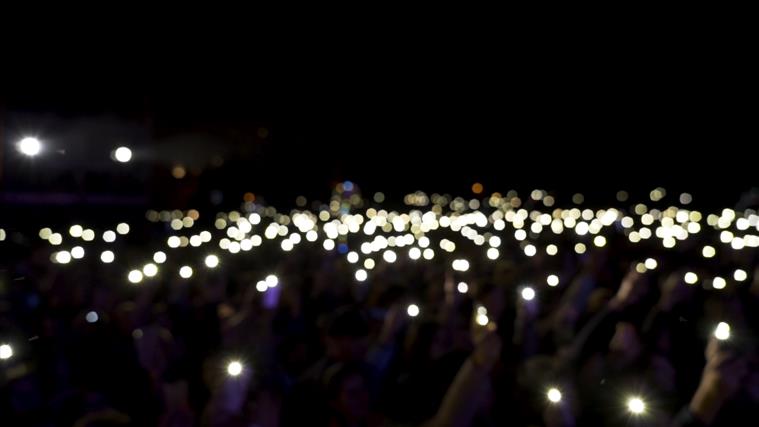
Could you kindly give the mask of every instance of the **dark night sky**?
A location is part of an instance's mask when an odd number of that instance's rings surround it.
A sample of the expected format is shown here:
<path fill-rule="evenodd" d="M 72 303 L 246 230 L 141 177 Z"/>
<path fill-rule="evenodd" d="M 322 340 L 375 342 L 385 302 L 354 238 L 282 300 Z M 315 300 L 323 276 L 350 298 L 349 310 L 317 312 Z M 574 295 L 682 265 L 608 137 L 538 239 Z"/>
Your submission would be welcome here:
<path fill-rule="evenodd" d="M 543 188 L 572 192 L 576 190 L 612 196 L 620 188 L 645 193 L 657 185 L 730 200 L 759 182 L 755 173 L 753 111 L 747 107 L 754 91 L 747 78 L 748 69 L 733 61 L 707 66 L 696 57 L 683 61 L 662 54 L 645 63 L 618 54 L 613 61 L 551 60 L 538 63 L 467 63 L 448 58 L 418 66 L 399 62 L 307 71 L 275 81 L 239 74 L 216 73 L 182 84 L 169 80 L 109 84 L 25 85 L 10 87 L 1 102 L 7 115 L 24 113 L 53 115 L 62 121 L 110 117 L 144 127 L 155 141 L 190 135 L 206 135 L 235 147 L 225 166 L 227 175 L 252 181 L 256 190 L 265 194 L 280 193 L 288 200 L 301 192 L 325 198 L 330 182 L 349 178 L 371 189 L 400 194 L 416 190 L 463 192 L 477 179 L 490 190 Z M 252 136 L 263 126 L 271 132 L 263 139 Z M 6 135 L 14 132 L 6 119 Z"/>

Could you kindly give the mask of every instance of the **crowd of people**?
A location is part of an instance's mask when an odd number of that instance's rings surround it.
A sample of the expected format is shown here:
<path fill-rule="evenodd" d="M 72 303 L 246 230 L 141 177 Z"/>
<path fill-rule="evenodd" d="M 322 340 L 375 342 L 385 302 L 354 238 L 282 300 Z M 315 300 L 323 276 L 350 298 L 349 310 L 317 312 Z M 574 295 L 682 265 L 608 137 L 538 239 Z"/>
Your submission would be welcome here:
<path fill-rule="evenodd" d="M 755 340 L 759 323 L 759 269 L 748 268 L 747 280 L 716 290 L 702 282 L 686 283 L 686 273 L 702 276 L 758 265 L 755 250 L 725 251 L 713 260 L 683 255 L 699 243 L 664 250 L 655 239 L 633 246 L 620 231 L 607 234 L 608 244 L 579 254 L 571 249 L 576 235 L 552 236 L 560 249 L 555 257 L 540 251 L 527 258 L 516 240 L 504 238 L 498 259 L 491 260 L 459 234 L 446 230 L 439 235 L 458 242 L 456 256 L 470 259 L 468 271 L 452 270 L 449 254 L 441 252 L 431 259 L 410 259 L 400 248 L 397 262 L 378 261 L 366 281 L 358 281 L 342 250 L 326 250 L 317 242 L 304 242 L 288 253 L 267 242 L 251 251 L 223 257 L 218 269 L 197 269 L 190 279 L 167 273 L 137 285 L 124 281 L 123 264 L 104 264 L 94 256 L 63 266 L 50 263 L 50 245 L 30 238 L 22 243 L 0 242 L 0 341 L 13 346 L 13 356 L 0 361 L 0 424 L 7 426 L 199 426 L 225 427 L 540 426 L 754 426 L 759 409 L 759 360 Z M 154 241 L 166 241 L 162 230 L 152 230 L 136 245 L 123 244 L 119 257 L 132 261 Z M 263 292 L 254 285 L 271 273 L 279 282 Z M 714 329 L 721 321 L 729 325 L 729 339 L 716 339 Z M 160 267 L 168 271 L 181 265 L 177 258 Z M 650 256 L 656 263 L 641 269 L 641 262 Z M 545 283 L 549 273 L 557 277 L 551 287 Z M 714 237 L 706 230 L 693 240 Z M 522 295 L 527 284 L 535 294 Z"/>

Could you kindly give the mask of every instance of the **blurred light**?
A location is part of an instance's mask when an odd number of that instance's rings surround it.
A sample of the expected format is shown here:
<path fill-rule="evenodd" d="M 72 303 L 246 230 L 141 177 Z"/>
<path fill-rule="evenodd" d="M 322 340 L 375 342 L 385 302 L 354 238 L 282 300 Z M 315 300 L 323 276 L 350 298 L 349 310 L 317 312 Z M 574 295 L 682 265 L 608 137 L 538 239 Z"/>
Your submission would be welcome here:
<path fill-rule="evenodd" d="M 369 258 L 365 259 L 363 264 L 365 268 L 370 270 L 374 268 L 376 263 L 375 262 L 373 259 Z"/>
<path fill-rule="evenodd" d="M 642 263 L 640 262 L 636 264 L 635 268 L 636 272 L 641 273 L 641 274 L 646 272 L 647 270 L 645 263 Z"/>
<path fill-rule="evenodd" d="M 429 260 L 433 259 L 435 254 L 433 249 L 428 248 L 423 251 L 423 258 L 427 260 Z"/>
<path fill-rule="evenodd" d="M 265 278 L 265 282 L 269 288 L 273 288 L 277 286 L 279 283 L 278 277 L 274 274 L 270 274 Z"/>
<path fill-rule="evenodd" d="M 52 234 L 52 230 L 51 229 L 46 227 L 41 229 L 40 230 L 38 234 L 40 238 L 44 240 L 48 240 Z"/>
<path fill-rule="evenodd" d="M 714 289 L 716 289 L 720 290 L 725 288 L 726 286 L 726 280 L 718 276 L 716 276 L 713 280 L 712 285 Z"/>
<path fill-rule="evenodd" d="M 459 282 L 457 286 L 457 288 L 458 292 L 463 294 L 467 293 L 469 288 L 467 283 L 463 282 Z"/>
<path fill-rule="evenodd" d="M 313 242 L 317 240 L 318 236 L 317 232 L 313 230 L 311 230 L 306 233 L 306 240 L 310 242 Z"/>
<path fill-rule="evenodd" d="M 734 272 L 733 276 L 735 280 L 741 282 L 746 280 L 748 276 L 746 271 L 741 269 L 736 269 Z"/>
<path fill-rule="evenodd" d="M 521 297 L 526 301 L 530 301 L 534 299 L 536 295 L 535 291 L 532 287 L 526 286 L 521 291 Z"/>
<path fill-rule="evenodd" d="M 158 272 L 158 268 L 155 264 L 151 263 L 149 263 L 144 266 L 142 270 L 145 277 L 152 277 L 156 276 Z"/>
<path fill-rule="evenodd" d="M 386 250 L 383 254 L 383 258 L 386 262 L 390 263 L 394 263 L 396 261 L 397 257 L 394 251 L 390 250 Z"/>
<path fill-rule="evenodd" d="M 731 328 L 729 324 L 725 322 L 720 322 L 717 326 L 714 332 L 714 336 L 719 340 L 722 341 L 729 340 L 731 332 Z"/>
<path fill-rule="evenodd" d="M 482 193 L 484 189 L 482 184 L 477 182 L 478 183 L 474 183 L 471 188 L 473 193 L 477 194 L 481 194 Z"/>
<path fill-rule="evenodd" d="M 93 241 L 95 237 L 95 234 L 93 230 L 89 229 L 85 229 L 82 233 L 82 234 L 81 238 L 85 241 Z"/>
<path fill-rule="evenodd" d="M 606 239 L 604 236 L 598 235 L 594 238 L 593 242 L 595 246 L 600 247 L 604 247 L 606 244 Z"/>
<path fill-rule="evenodd" d="M 367 272 L 363 269 L 360 269 L 356 271 L 354 275 L 356 280 L 360 282 L 362 282 L 366 280 L 368 276 Z"/>
<path fill-rule="evenodd" d="M 692 201 L 692 196 L 688 193 L 682 193 L 679 198 L 680 203 L 686 205 L 691 203 Z"/>
<path fill-rule="evenodd" d="M 529 257 L 531 257 L 535 255 L 537 251 L 536 247 L 534 245 L 530 244 L 529 244 L 525 246 L 524 251 L 525 255 Z"/>
<path fill-rule="evenodd" d="M 582 243 L 577 243 L 576 245 L 575 243 L 574 249 L 577 254 L 581 254 L 585 253 L 586 249 L 586 246 Z"/>
<path fill-rule="evenodd" d="M 407 308 L 407 314 L 411 317 L 415 317 L 419 315 L 420 311 L 419 307 L 415 304 L 409 304 Z"/>
<path fill-rule="evenodd" d="M 559 277 L 556 275 L 555 275 L 552 274 L 547 277 L 547 284 L 552 287 L 554 287 L 558 285 L 559 283 Z"/>
<path fill-rule="evenodd" d="M 452 267 L 455 271 L 459 271 L 464 272 L 468 270 L 470 266 L 469 262 L 467 260 L 463 259 L 457 259 L 452 262 Z"/>
<path fill-rule="evenodd" d="M 102 237 L 105 242 L 110 243 L 114 242 L 116 238 L 116 233 L 110 230 L 108 230 L 104 232 Z"/>
<path fill-rule="evenodd" d="M 130 229 L 129 225 L 126 223 L 119 223 L 116 228 L 116 230 L 118 234 L 125 235 L 129 233 Z"/>
<path fill-rule="evenodd" d="M 227 372 L 229 376 L 236 377 L 240 375 L 242 373 L 243 369 L 243 365 L 238 361 L 231 361 L 227 366 Z"/>
<path fill-rule="evenodd" d="M 176 236 L 172 236 L 167 239 L 167 245 L 171 248 L 177 248 L 179 247 L 181 243 L 181 239 Z"/>
<path fill-rule="evenodd" d="M 94 311 L 91 311 L 86 314 L 85 318 L 88 323 L 93 323 L 97 322 L 99 318 L 98 314 Z"/>
<path fill-rule="evenodd" d="M 698 277 L 696 273 L 691 272 L 687 272 L 684 276 L 684 280 L 686 283 L 691 285 L 694 284 L 698 281 Z"/>
<path fill-rule="evenodd" d="M 0 360 L 5 360 L 10 359 L 13 355 L 13 350 L 11 346 L 7 344 L 3 344 L 1 345 L 0 346 Z"/>
<path fill-rule="evenodd" d="M 703 247 L 702 251 L 702 255 L 706 258 L 711 258 L 715 256 L 716 252 L 716 250 L 711 246 L 708 245 Z"/>
<path fill-rule="evenodd" d="M 182 266 L 179 271 L 180 278 L 181 277 L 186 279 L 190 278 L 193 274 L 193 269 L 189 266 Z"/>
<path fill-rule="evenodd" d="M 165 262 L 167 258 L 167 257 L 165 253 L 161 251 L 158 251 L 154 253 L 153 258 L 154 262 L 160 264 Z"/>
<path fill-rule="evenodd" d="M 256 285 L 256 289 L 260 292 L 265 292 L 268 288 L 268 286 L 265 281 L 258 281 Z"/>
<path fill-rule="evenodd" d="M 101 252 L 100 258 L 103 263 L 110 263 L 114 261 L 115 257 L 113 252 L 109 250 L 108 250 Z"/>
<path fill-rule="evenodd" d="M 559 403 L 562 399 L 562 393 L 556 388 L 550 388 L 547 392 L 547 397 L 550 402 L 555 403 Z"/>
<path fill-rule="evenodd" d="M 69 229 L 69 234 L 73 237 L 77 238 L 81 237 L 83 231 L 83 227 L 79 225 L 72 225 Z"/>
<path fill-rule="evenodd" d="M 184 167 L 180 165 L 179 165 L 172 167 L 172 176 L 176 179 L 181 179 L 186 175 L 186 171 Z"/>
<path fill-rule="evenodd" d="M 76 246 L 71 249 L 71 257 L 75 259 L 81 259 L 85 256 L 85 252 L 83 248 L 80 246 Z"/>
<path fill-rule="evenodd" d="M 71 260 L 71 254 L 67 251 L 60 251 L 56 253 L 55 258 L 56 262 L 62 264 L 66 264 L 70 262 Z"/>
<path fill-rule="evenodd" d="M 644 264 L 647 269 L 650 270 L 656 269 L 658 264 L 656 260 L 652 258 L 647 258 Z"/>
<path fill-rule="evenodd" d="M 628 399 L 627 404 L 628 410 L 635 415 L 639 415 L 645 412 L 646 408 L 645 402 L 641 398 L 637 397 L 632 397 Z"/>
<path fill-rule="evenodd" d="M 421 256 L 421 251 L 420 249 L 416 247 L 413 247 L 409 249 L 409 258 L 411 258 L 413 260 L 418 260 Z"/>
<path fill-rule="evenodd" d="M 477 324 L 481 326 L 485 326 L 489 324 L 489 319 L 486 313 L 478 313 L 476 316 L 475 320 Z"/>
<path fill-rule="evenodd" d="M 334 240 L 330 239 L 326 239 L 325 241 L 324 239 L 323 245 L 324 249 L 330 251 L 328 250 L 333 250 L 335 246 L 335 244 Z"/>
<path fill-rule="evenodd" d="M 348 262 L 351 263 L 355 263 L 359 261 L 359 256 L 357 252 L 353 251 L 352 251 L 348 253 L 347 258 Z"/>
<path fill-rule="evenodd" d="M 128 147 L 122 146 L 114 150 L 113 155 L 115 160 L 121 163 L 126 163 L 130 161 L 132 157 L 132 151 Z"/>
<path fill-rule="evenodd" d="M 487 251 L 487 256 L 489 259 L 494 260 L 498 259 L 499 255 L 499 250 L 495 248 L 489 248 Z"/>
<path fill-rule="evenodd" d="M 33 137 L 25 137 L 18 142 L 17 147 L 20 152 L 25 155 L 30 157 L 35 156 L 41 152 L 42 147 L 41 143 L 37 138 Z"/>
<path fill-rule="evenodd" d="M 62 235 L 59 233 L 54 233 L 52 234 L 51 234 L 48 240 L 51 245 L 56 245 L 56 246 L 61 244 L 63 239 L 62 240 Z"/>
<path fill-rule="evenodd" d="M 557 246 L 553 244 L 549 244 L 546 248 L 546 253 L 551 256 L 553 256 L 557 254 L 558 250 Z"/>
<path fill-rule="evenodd" d="M 131 270 L 128 274 L 128 278 L 129 282 L 134 283 L 139 283 L 143 280 L 143 275 L 141 271 L 139 270 Z"/>

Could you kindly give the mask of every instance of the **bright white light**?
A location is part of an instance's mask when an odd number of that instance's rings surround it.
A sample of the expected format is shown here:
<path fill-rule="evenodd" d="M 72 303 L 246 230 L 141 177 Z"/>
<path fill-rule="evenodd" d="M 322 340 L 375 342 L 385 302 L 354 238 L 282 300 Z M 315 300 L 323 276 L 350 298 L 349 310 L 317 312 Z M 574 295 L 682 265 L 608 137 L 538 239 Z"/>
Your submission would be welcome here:
<path fill-rule="evenodd" d="M 530 301 L 534 299 L 536 295 L 535 290 L 531 287 L 527 286 L 522 289 L 521 294 L 522 298 L 527 301 Z"/>
<path fill-rule="evenodd" d="M 158 268 L 155 264 L 151 263 L 149 263 L 144 266 L 143 267 L 143 272 L 144 276 L 148 277 L 152 277 L 156 276 L 158 272 Z"/>
<path fill-rule="evenodd" d="M 386 262 L 390 263 L 394 263 L 396 261 L 397 257 L 396 253 L 392 250 L 388 250 L 383 253 L 383 258 Z"/>
<path fill-rule="evenodd" d="M 645 402 L 641 398 L 637 397 L 633 397 L 627 400 L 627 405 L 628 409 L 632 414 L 638 415 L 644 413 L 646 409 Z"/>
<path fill-rule="evenodd" d="M 494 248 L 489 248 L 486 253 L 488 258 L 492 260 L 496 260 L 499 256 L 499 250 L 493 247 Z"/>
<path fill-rule="evenodd" d="M 55 233 L 51 234 L 48 240 L 51 245 L 60 245 L 62 242 L 62 235 L 59 233 Z"/>
<path fill-rule="evenodd" d="M 117 225 L 116 230 L 118 234 L 120 234 L 124 235 L 129 233 L 130 229 L 129 225 L 126 223 L 121 223 Z"/>
<path fill-rule="evenodd" d="M 524 252 L 526 256 L 531 257 L 535 255 L 537 251 L 535 246 L 531 244 L 525 245 Z"/>
<path fill-rule="evenodd" d="M 42 147 L 41 143 L 37 138 L 31 137 L 25 137 L 18 142 L 17 147 L 19 151 L 23 154 L 27 156 L 35 156 L 40 153 Z"/>
<path fill-rule="evenodd" d="M 461 271 L 463 272 L 468 271 L 470 265 L 468 261 L 464 259 L 457 259 L 452 262 L 452 268 L 457 271 Z"/>
<path fill-rule="evenodd" d="M 1 345 L 0 346 L 0 360 L 6 360 L 12 357 L 13 355 L 13 350 L 11 346 L 7 344 L 3 344 Z"/>
<path fill-rule="evenodd" d="M 136 284 L 141 282 L 143 278 L 143 273 L 139 270 L 131 270 L 128 274 L 128 278 L 129 282 Z"/>
<path fill-rule="evenodd" d="M 684 276 L 684 280 L 686 283 L 691 285 L 694 284 L 698 281 L 698 277 L 696 273 L 691 272 L 687 272 Z"/>
<path fill-rule="evenodd" d="M 239 376 L 242 373 L 243 369 L 243 365 L 238 361 L 231 361 L 227 366 L 227 374 L 233 377 Z"/>
<path fill-rule="evenodd" d="M 205 257 L 205 265 L 209 268 L 214 268 L 218 266 L 219 264 L 219 258 L 215 255 L 212 254 Z"/>
<path fill-rule="evenodd" d="M 193 274 L 193 269 L 189 266 L 182 266 L 179 271 L 180 278 L 181 277 L 186 279 L 190 278 Z"/>
<path fill-rule="evenodd" d="M 132 157 L 132 151 L 128 147 L 122 146 L 114 150 L 113 154 L 115 160 L 121 163 L 126 163 L 130 161 Z"/>
<path fill-rule="evenodd" d="M 269 288 L 273 288 L 277 286 L 279 282 L 278 278 L 275 274 L 270 274 L 265 278 L 265 282 Z"/>
<path fill-rule="evenodd" d="M 99 318 L 98 314 L 94 311 L 91 311 L 86 314 L 85 318 L 88 323 L 93 323 L 97 322 Z"/>
<path fill-rule="evenodd" d="M 306 240 L 310 242 L 312 242 L 316 241 L 318 237 L 318 233 L 316 231 L 312 230 L 311 230 L 306 233 Z"/>
<path fill-rule="evenodd" d="M 258 281 L 256 285 L 256 289 L 260 292 L 265 292 L 268 288 L 268 286 L 265 281 Z"/>
<path fill-rule="evenodd" d="M 554 287 L 558 285 L 559 283 L 559 277 L 556 275 L 555 275 L 552 274 L 547 277 L 547 284 L 552 287 Z"/>
<path fill-rule="evenodd" d="M 554 403 L 558 403 L 561 401 L 562 397 L 562 393 L 556 388 L 550 388 L 547 392 L 547 397 L 550 402 Z"/>
<path fill-rule="evenodd" d="M 177 236 L 170 236 L 167 240 L 167 245 L 171 248 L 177 248 L 179 247 L 181 243 L 181 239 Z"/>
<path fill-rule="evenodd" d="M 61 252 L 57 252 L 55 258 L 56 262 L 60 263 L 61 264 L 66 264 L 70 262 L 71 260 L 71 254 L 67 251 L 59 251 Z"/>
<path fill-rule="evenodd" d="M 166 254 L 162 251 L 158 251 L 154 253 L 153 257 L 153 261 L 156 263 L 160 264 L 165 262 L 167 258 Z"/>
<path fill-rule="evenodd" d="M 546 248 L 546 253 L 551 256 L 553 256 L 557 254 L 558 252 L 558 248 L 557 246 L 553 244 L 549 244 Z"/>
<path fill-rule="evenodd" d="M 93 230 L 89 229 L 85 229 L 82 233 L 82 234 L 81 238 L 85 241 L 90 241 L 94 240 L 95 236 L 95 234 Z"/>
<path fill-rule="evenodd" d="M 409 258 L 411 258 L 413 260 L 418 260 L 421 256 L 422 253 L 420 249 L 416 247 L 413 247 L 409 249 Z"/>
<path fill-rule="evenodd" d="M 76 246 L 71 249 L 71 257 L 75 259 L 81 259 L 84 257 L 85 253 L 84 249 L 80 246 Z"/>
<path fill-rule="evenodd" d="M 718 276 L 716 276 L 713 280 L 712 284 L 714 289 L 716 289 L 720 290 L 725 288 L 726 286 L 726 280 Z"/>
<path fill-rule="evenodd" d="M 334 249 L 335 245 L 335 244 L 334 240 L 330 239 L 326 239 L 323 243 L 323 245 L 324 249 L 329 251 Z"/>
<path fill-rule="evenodd" d="M 415 317 L 419 315 L 420 311 L 419 307 L 415 304 L 409 304 L 407 308 L 407 314 L 411 317 Z"/>
<path fill-rule="evenodd" d="M 108 230 L 104 232 L 102 237 L 104 241 L 110 243 L 115 241 L 116 237 L 116 233 L 110 230 Z"/>
<path fill-rule="evenodd" d="M 658 264 L 656 260 L 652 258 L 647 258 L 644 263 L 645 267 L 649 270 L 652 270 L 656 268 Z"/>
<path fill-rule="evenodd" d="M 731 329 L 729 324 L 725 322 L 720 322 L 717 326 L 714 332 L 714 335 L 718 340 L 723 341 L 728 340 L 730 337 Z"/>
<path fill-rule="evenodd" d="M 364 269 L 360 269 L 355 272 L 355 279 L 360 282 L 362 282 L 366 280 L 368 275 L 366 271 Z"/>
<path fill-rule="evenodd" d="M 481 326 L 485 326 L 489 324 L 489 319 L 486 313 L 487 312 L 479 312 L 476 316 L 476 323 Z"/>
<path fill-rule="evenodd" d="M 352 251 L 348 253 L 347 258 L 348 262 L 350 263 L 354 263 L 358 262 L 359 258 L 358 252 Z"/>
<path fill-rule="evenodd" d="M 110 263 L 114 261 L 115 257 L 113 252 L 109 250 L 108 250 L 101 252 L 100 258 L 103 263 Z"/>
<path fill-rule="evenodd" d="M 73 237 L 77 238 L 81 237 L 81 236 L 83 232 L 83 227 L 79 225 L 72 225 L 69 229 L 69 234 Z"/>
<path fill-rule="evenodd" d="M 746 271 L 741 269 L 736 269 L 734 272 L 733 276 L 735 280 L 741 282 L 746 280 L 748 276 Z"/>
<path fill-rule="evenodd" d="M 716 252 L 716 250 L 711 246 L 708 245 L 703 247 L 702 251 L 702 255 L 706 258 L 711 258 L 715 256 Z"/>
<path fill-rule="evenodd" d="M 463 294 L 467 293 L 469 288 L 467 283 L 463 282 L 459 282 L 457 286 L 457 288 L 458 292 Z"/>
<path fill-rule="evenodd" d="M 594 245 L 598 247 L 604 247 L 606 244 L 606 238 L 603 236 L 599 235 L 595 237 L 593 241 Z"/>
<path fill-rule="evenodd" d="M 433 249 L 429 248 L 428 248 L 423 251 L 423 258 L 427 260 L 429 260 L 433 259 L 435 254 Z"/>

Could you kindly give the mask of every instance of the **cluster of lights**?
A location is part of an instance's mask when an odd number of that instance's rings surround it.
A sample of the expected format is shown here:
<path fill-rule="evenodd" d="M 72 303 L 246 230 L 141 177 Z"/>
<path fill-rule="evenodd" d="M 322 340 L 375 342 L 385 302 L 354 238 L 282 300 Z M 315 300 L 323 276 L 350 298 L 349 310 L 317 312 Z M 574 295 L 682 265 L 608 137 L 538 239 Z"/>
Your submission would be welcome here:
<path fill-rule="evenodd" d="M 759 215 L 752 211 L 740 213 L 730 209 L 708 215 L 683 208 L 651 209 L 641 202 L 627 212 L 613 208 L 594 210 L 575 207 L 567 209 L 554 208 L 555 199 L 543 190 L 534 190 L 529 196 L 532 201 L 543 203 L 541 207 L 527 210 L 515 191 L 504 195 L 496 193 L 485 199 L 471 199 L 419 192 L 407 195 L 404 200 L 412 208 L 407 214 L 371 207 L 360 213 L 354 210 L 364 202 L 353 191 L 353 184 L 346 181 L 328 204 L 313 212 L 307 210 L 293 211 L 290 215 L 279 213 L 275 208 L 254 205 L 255 198 L 246 198 L 246 214 L 236 211 L 218 213 L 212 220 L 213 226 L 222 235 L 201 260 L 207 269 L 214 270 L 222 264 L 225 251 L 232 255 L 251 251 L 270 240 L 286 253 L 305 243 L 319 243 L 326 252 L 338 251 L 354 269 L 354 277 L 357 283 L 366 282 L 378 262 L 393 264 L 406 257 L 413 262 L 434 260 L 438 249 L 443 255 L 455 257 L 463 244 L 452 241 L 450 236 L 433 241 L 430 234 L 443 228 L 458 234 L 472 245 L 483 248 L 483 257 L 495 262 L 507 251 L 509 237 L 527 258 L 558 255 L 561 248 L 555 243 L 538 244 L 545 235 L 568 236 L 572 241 L 568 250 L 580 255 L 608 246 L 611 233 L 623 233 L 633 245 L 656 237 L 665 250 L 710 227 L 717 231 L 720 242 L 699 246 L 698 255 L 707 259 L 716 257 L 719 251 L 741 250 L 759 247 Z M 50 255 L 53 263 L 66 265 L 95 252 L 103 264 L 113 264 L 117 258 L 114 247 L 90 249 L 99 232 L 103 243 L 110 245 L 130 233 L 130 225 L 123 222 L 110 229 L 98 231 L 76 223 L 57 232 L 47 226 L 39 230 L 39 237 L 57 249 Z M 214 241 L 213 232 L 198 229 L 200 213 L 192 209 L 187 211 L 147 211 L 146 218 L 151 222 L 161 222 L 176 235 L 167 236 L 165 243 L 168 249 L 197 248 Z M 167 252 L 158 249 L 142 266 L 130 268 L 125 276 L 129 283 L 138 284 L 155 277 L 163 270 L 168 258 Z M 750 273 L 737 267 L 729 275 L 700 278 L 694 271 L 684 272 L 683 281 L 689 286 L 701 281 L 718 292 L 728 286 L 727 276 L 737 283 L 748 281 Z M 35 156 L 44 150 L 40 140 L 25 137 L 17 146 L 27 156 Z M 646 413 L 646 403 L 641 397 L 631 396 L 625 403 L 630 414 L 639 415 Z M 279 285 L 279 279 L 273 274 L 256 283 L 255 288 L 262 293 Z M 132 160 L 132 151 L 127 147 L 117 147 L 111 157 L 122 164 Z M 713 336 L 722 341 L 730 339 L 730 325 L 722 321 L 715 328 Z M 451 261 L 451 269 L 463 273 L 470 271 L 470 260 L 457 257 Z M 245 368 L 240 360 L 232 360 L 225 367 L 230 377 L 240 376 Z M 539 295 L 533 286 L 522 286 L 518 292 L 523 301 L 534 301 Z M 635 266 L 642 273 L 659 268 L 659 262 L 651 256 Z M 483 327 L 490 323 L 486 307 L 478 305 L 475 314 L 475 322 Z M 545 394 L 549 402 L 558 405 L 564 398 L 559 388 L 550 386 Z M 198 267 L 183 265 L 172 273 L 183 279 L 191 279 Z M 547 274 L 544 281 L 549 288 L 560 286 L 561 280 L 558 274 Z M 1 344 L 0 361 L 14 356 L 10 344 Z M 650 193 L 652 201 L 662 201 L 666 196 L 666 190 L 659 188 Z M 407 316 L 416 317 L 422 312 L 418 305 L 410 304 L 406 308 Z M 460 280 L 454 287 L 458 293 L 467 294 L 471 285 Z M 84 319 L 91 324 L 99 321 L 99 313 L 90 310 Z M 693 197 L 686 193 L 680 195 L 681 205 L 689 204 Z M 581 194 L 576 194 L 572 201 L 578 206 L 585 201 Z M 375 203 L 385 202 L 384 194 L 374 194 Z M 627 201 L 628 193 L 621 192 L 617 194 L 619 201 Z M 480 210 L 484 205 L 494 208 L 489 215 Z M 348 238 L 352 235 L 363 237 L 357 244 Z M 306 198 L 299 198 L 298 207 L 306 206 Z M 482 186 L 473 186 L 476 195 L 483 192 Z M 0 241 L 5 240 L 6 232 L 0 228 Z"/>

